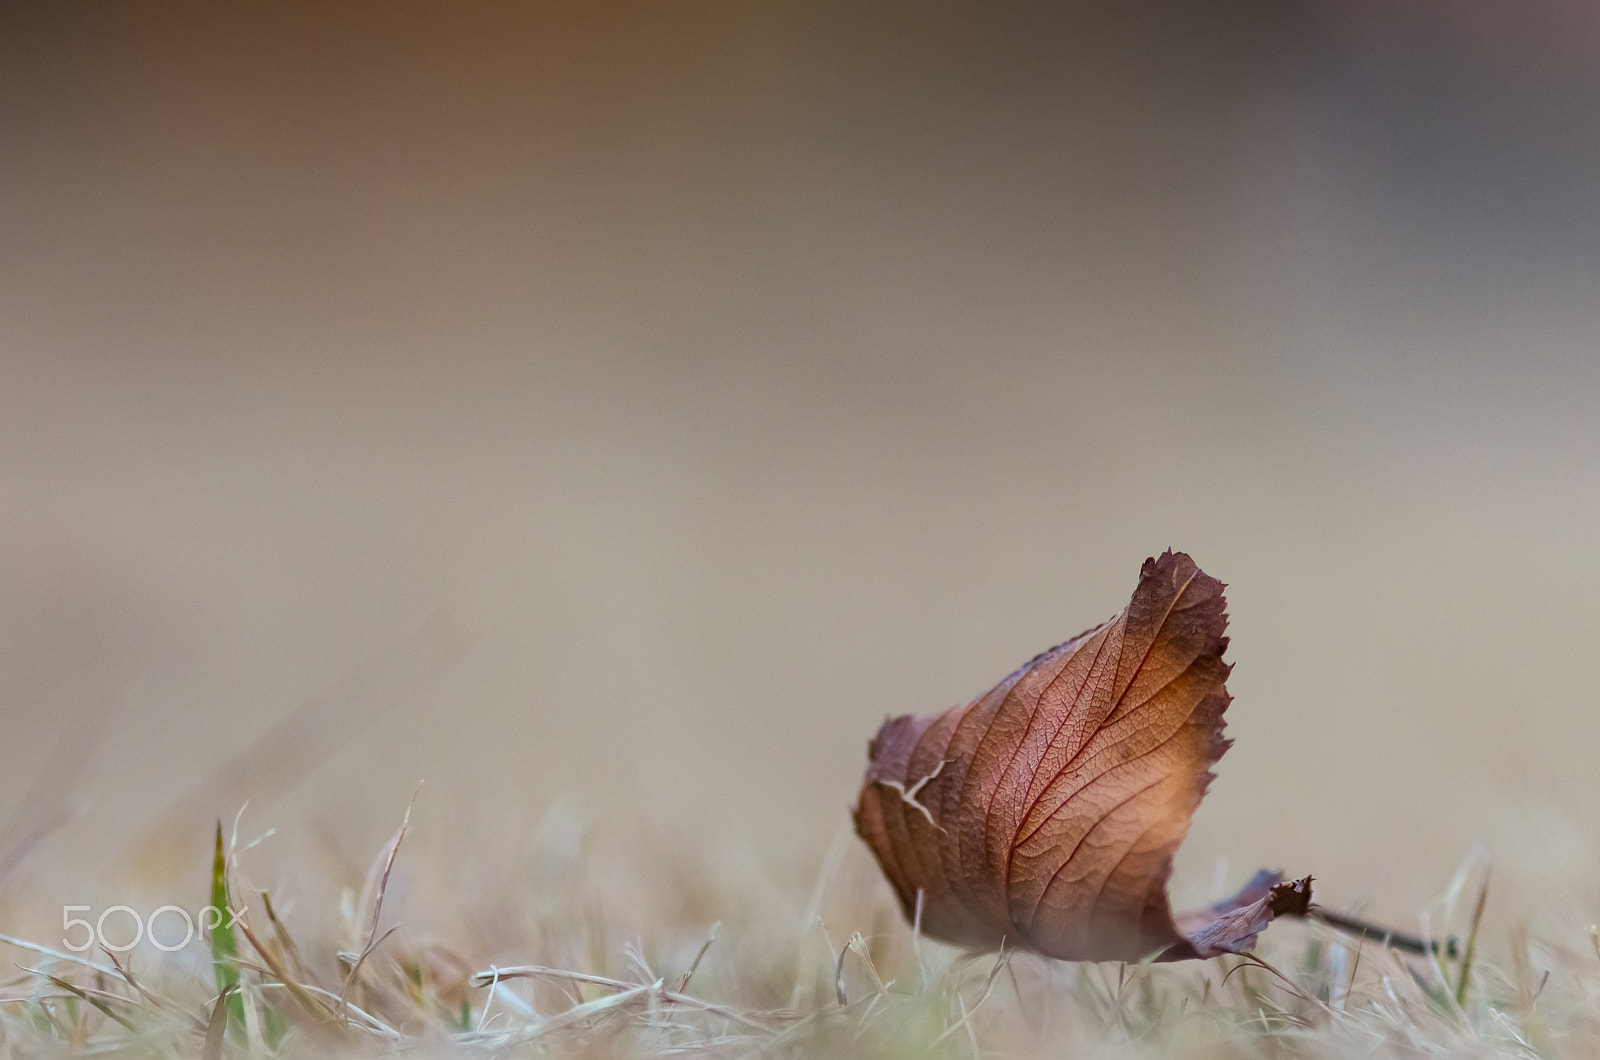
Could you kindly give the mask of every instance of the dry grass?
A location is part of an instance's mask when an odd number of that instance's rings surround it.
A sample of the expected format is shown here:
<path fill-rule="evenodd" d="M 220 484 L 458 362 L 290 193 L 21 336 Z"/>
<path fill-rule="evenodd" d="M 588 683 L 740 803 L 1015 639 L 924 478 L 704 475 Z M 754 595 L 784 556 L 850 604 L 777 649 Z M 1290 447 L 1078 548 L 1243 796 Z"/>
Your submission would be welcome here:
<path fill-rule="evenodd" d="M 476 890 L 470 916 L 440 916 L 428 908 L 422 868 L 407 868 L 403 829 L 376 855 L 364 881 L 350 880 L 332 928 L 296 938 L 287 915 L 249 881 L 250 845 L 230 837 L 212 883 L 250 911 L 237 927 L 166 955 L 146 945 L 125 954 L 67 952 L 46 940 L 4 937 L 7 971 L 0 979 L 0 1056 L 111 1056 L 803 1056 L 1582 1057 L 1600 1054 L 1600 945 L 1591 937 L 1556 946 L 1520 932 L 1475 937 L 1485 866 L 1470 863 L 1444 894 L 1435 926 L 1462 935 L 1462 957 L 1405 955 L 1307 921 L 1275 924 L 1257 956 L 1175 965 L 1071 965 L 1020 954 L 965 955 L 918 937 L 902 920 L 865 852 L 847 835 L 808 867 L 809 882 L 782 880 L 753 860 L 674 850 L 610 851 L 558 814 L 548 822 L 527 876 Z"/>

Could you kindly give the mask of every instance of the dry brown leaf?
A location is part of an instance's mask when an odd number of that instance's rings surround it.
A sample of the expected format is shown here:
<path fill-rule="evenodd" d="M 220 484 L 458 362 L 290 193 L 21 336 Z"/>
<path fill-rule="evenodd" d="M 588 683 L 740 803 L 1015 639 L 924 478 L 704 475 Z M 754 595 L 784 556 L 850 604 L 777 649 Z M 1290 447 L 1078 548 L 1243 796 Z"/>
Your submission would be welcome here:
<path fill-rule="evenodd" d="M 1221 734 L 1228 705 L 1224 584 L 1200 571 L 1187 554 L 1168 552 L 1145 563 L 1129 605 L 1111 620 L 1041 654 L 974 701 L 933 717 L 903 716 L 887 720 L 869 746 L 869 763 L 855 815 L 856 825 L 912 919 L 921 896 L 921 929 L 931 936 L 961 945 L 992 948 L 1003 942 L 1067 960 L 1179 960 L 1247 950 L 1274 916 L 1306 914 L 1311 878 L 1283 884 L 1281 874 L 1263 871 L 1230 900 L 1174 919 L 1166 893 L 1173 857 L 1212 776 L 1209 770 L 1230 744 Z"/>

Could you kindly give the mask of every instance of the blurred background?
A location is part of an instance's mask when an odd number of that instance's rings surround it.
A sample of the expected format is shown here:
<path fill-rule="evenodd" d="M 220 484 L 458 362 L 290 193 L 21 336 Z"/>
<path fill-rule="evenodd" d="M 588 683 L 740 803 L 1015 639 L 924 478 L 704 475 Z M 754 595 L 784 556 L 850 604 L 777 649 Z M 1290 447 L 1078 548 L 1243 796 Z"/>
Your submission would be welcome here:
<path fill-rule="evenodd" d="M 1600 17 L 1589 4 L 993 5 L 927 4 L 5 5 L 0 26 L 0 834 L 11 847 L 62 814 L 72 821 L 34 847 L 14 878 L 105 894 L 133 848 L 176 826 L 186 870 L 202 880 L 209 828 L 250 800 L 246 834 L 318 835 L 363 865 L 395 827 L 419 781 L 414 856 L 510 874 L 554 806 L 599 832 L 731 850 L 808 874 L 848 818 L 869 737 L 886 714 L 943 710 L 1125 604 L 1145 557 L 1176 546 L 1230 585 L 1235 740 L 1179 860 L 1178 894 L 1200 896 L 1266 865 L 1318 876 L 1323 899 L 1410 924 L 1477 842 L 1496 858 L 1498 896 L 1526 887 L 1595 919 L 1600 727 Z"/>

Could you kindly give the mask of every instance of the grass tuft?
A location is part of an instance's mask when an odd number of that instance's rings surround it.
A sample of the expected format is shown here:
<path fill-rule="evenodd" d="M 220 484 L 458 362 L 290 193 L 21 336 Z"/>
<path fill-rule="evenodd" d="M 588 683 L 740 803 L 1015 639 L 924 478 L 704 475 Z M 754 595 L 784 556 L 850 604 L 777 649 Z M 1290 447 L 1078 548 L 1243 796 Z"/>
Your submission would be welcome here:
<path fill-rule="evenodd" d="M 1435 946 L 1409 953 L 1313 919 L 1276 924 L 1257 954 L 1184 964 L 1064 964 L 1017 952 L 965 954 L 926 939 L 902 918 L 868 857 L 845 838 L 820 859 L 811 878 L 782 881 L 710 856 L 667 850 L 619 857 L 586 841 L 547 844 L 560 857 L 534 865 L 527 878 L 444 929 L 400 862 L 410 812 L 361 880 L 340 880 L 349 889 L 335 926 L 293 938 L 295 915 L 240 875 L 241 851 L 218 824 L 211 853 L 210 898 L 224 916 L 188 950 L 107 952 L 107 963 L 7 934 L 0 944 L 26 957 L 19 972 L 0 979 L 0 1056 L 318 1057 L 404 1054 L 415 1057 L 966 1057 L 1088 1055 L 1124 1058 L 1585 1057 L 1600 1031 L 1600 938 L 1542 939 L 1520 924 L 1501 942 L 1485 917 L 1487 871 L 1460 924 L 1451 898 L 1436 928 L 1463 932 L 1460 956 Z"/>

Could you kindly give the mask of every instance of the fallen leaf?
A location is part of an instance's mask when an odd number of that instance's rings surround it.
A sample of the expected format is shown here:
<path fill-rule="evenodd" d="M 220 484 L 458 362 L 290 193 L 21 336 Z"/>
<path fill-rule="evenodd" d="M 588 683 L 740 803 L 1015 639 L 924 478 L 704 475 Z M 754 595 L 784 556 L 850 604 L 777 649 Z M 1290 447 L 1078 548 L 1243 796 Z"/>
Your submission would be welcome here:
<path fill-rule="evenodd" d="M 1280 873 L 1262 871 L 1232 899 L 1174 919 L 1166 891 L 1174 856 L 1224 750 L 1223 714 L 1228 704 L 1224 584 L 1200 571 L 1188 555 L 1169 551 L 1145 563 L 1128 607 L 1105 623 L 1041 654 L 972 702 L 932 717 L 900 716 L 886 721 L 869 745 L 869 763 L 855 814 L 856 831 L 871 848 L 910 920 L 920 914 L 922 932 L 959 945 L 992 948 L 1004 943 L 1066 960 L 1179 960 L 1246 951 L 1275 916 L 1305 914 L 1310 902 L 1310 877 L 1284 884 Z"/>

